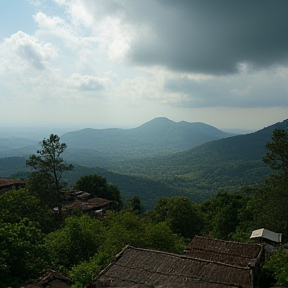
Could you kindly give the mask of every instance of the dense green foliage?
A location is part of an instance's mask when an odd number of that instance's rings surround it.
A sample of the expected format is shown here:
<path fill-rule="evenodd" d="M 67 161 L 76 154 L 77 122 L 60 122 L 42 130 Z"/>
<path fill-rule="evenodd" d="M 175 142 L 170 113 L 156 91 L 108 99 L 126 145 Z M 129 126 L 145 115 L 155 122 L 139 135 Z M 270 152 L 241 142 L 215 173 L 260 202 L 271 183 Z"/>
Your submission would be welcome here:
<path fill-rule="evenodd" d="M 45 254 L 43 247 L 43 235 L 41 231 L 38 227 L 38 223 L 33 222 L 26 218 L 23 218 L 19 223 L 7 223 L 0 221 L 0 275 L 0 287 L 6 287 L 12 285 L 17 285 L 22 279 L 29 279 L 37 277 L 42 270 L 46 267 Z"/>
<path fill-rule="evenodd" d="M 40 199 L 25 189 L 20 189 L 16 191 L 8 191 L 0 196 L 0 221 L 7 223 L 13 224 L 21 222 L 21 220 L 25 218 L 38 224 L 38 228 L 45 232 L 52 231 L 55 227 L 55 214 L 47 206 L 42 203 Z"/>
<path fill-rule="evenodd" d="M 75 170 L 68 172 L 64 175 L 63 179 L 72 185 L 72 188 L 77 181 L 74 179 L 79 179 L 84 176 L 91 174 L 96 174 L 103 177 L 107 178 L 107 183 L 112 183 L 118 187 L 122 197 L 123 202 L 126 202 L 132 196 L 136 195 L 140 198 L 145 209 L 152 209 L 155 205 L 158 200 L 163 197 L 169 197 L 175 195 L 184 195 L 188 196 L 188 194 L 184 192 L 184 193 L 162 182 L 150 179 L 146 177 L 129 175 L 125 175 L 112 172 L 102 168 L 91 168 L 75 165 Z"/>
<path fill-rule="evenodd" d="M 268 272 L 269 273 L 271 273 L 273 277 L 277 280 L 278 284 L 283 285 L 283 287 L 287 287 L 288 285 L 288 250 L 286 249 L 279 249 L 273 253 L 270 258 L 265 264 L 264 267 Z"/>
<path fill-rule="evenodd" d="M 283 233 L 284 243 L 288 238 L 288 217 L 287 208 L 288 204 L 287 165 L 287 130 L 274 130 L 271 142 L 267 143 L 267 153 L 263 160 L 277 173 L 271 173 L 265 181 L 256 185 L 243 187 L 234 193 L 226 191 L 214 192 L 213 196 L 201 203 L 197 203 L 186 196 L 159 197 L 154 208 L 143 212 L 142 204 L 138 195 L 129 198 L 122 210 L 108 211 L 101 221 L 79 212 L 55 222 L 55 216 L 52 212 L 51 206 L 54 200 L 54 178 L 41 171 L 31 175 L 26 188 L 15 191 L 9 191 L 2 194 L 0 200 L 0 287 L 12 286 L 17 287 L 24 281 L 37 278 L 43 270 L 49 268 L 56 269 L 68 274 L 75 282 L 78 287 L 83 287 L 127 245 L 160 250 L 176 253 L 181 253 L 185 247 L 195 235 L 209 236 L 221 239 L 230 239 L 248 242 L 252 230 L 264 227 L 275 232 Z M 76 188 L 90 192 L 95 196 L 104 195 L 122 199 L 117 186 L 108 183 L 105 177 L 93 173 L 89 173 L 78 178 Z M 287 254 L 285 249 L 280 249 L 265 262 L 265 271 L 281 284 L 287 285 Z M 185 181 L 187 176 L 176 176 L 174 185 L 181 186 L 181 180 Z"/>
<path fill-rule="evenodd" d="M 63 227 L 49 234 L 45 238 L 45 247 L 49 253 L 49 260 L 53 268 L 57 269 L 64 267 L 68 269 L 82 261 L 87 260 L 95 254 L 98 250 L 98 248 L 103 241 L 102 228 L 103 230 L 102 223 L 98 220 L 92 219 L 88 216 L 84 215 L 80 217 L 70 217 L 66 219 L 63 224 Z"/>
<path fill-rule="evenodd" d="M 194 203 L 188 198 L 183 196 L 177 196 L 179 197 L 164 198 L 160 199 L 157 203 L 155 208 L 153 211 L 153 216 L 157 222 L 166 221 L 173 232 L 182 236 L 186 238 L 192 239 L 195 235 L 199 233 L 201 229 L 201 217 L 198 206 Z"/>
<path fill-rule="evenodd" d="M 234 194 L 225 192 L 220 192 L 210 199 L 200 204 L 200 208 L 203 216 L 203 221 L 205 222 L 204 229 L 202 233 L 214 238 L 223 239 L 231 239 L 231 237 L 236 230 L 240 223 L 240 214 L 242 210 L 246 207 L 249 200 L 248 196 L 238 193 Z"/>
<path fill-rule="evenodd" d="M 271 167 L 277 174 L 286 178 L 287 180 L 288 176 L 288 132 L 287 134 L 288 124 L 286 128 L 287 129 L 275 129 L 272 136 L 271 143 L 270 141 L 266 143 L 266 147 L 268 151 L 263 159 L 263 161 Z"/>
<path fill-rule="evenodd" d="M 121 195 L 119 190 L 117 186 L 113 184 L 107 183 L 107 179 L 106 178 L 96 174 L 89 174 L 84 176 L 83 176 L 79 179 L 77 181 L 74 187 L 74 189 L 87 192 L 90 193 L 93 197 L 97 197 L 115 201 L 121 205 L 122 203 Z"/>
<path fill-rule="evenodd" d="M 144 212 L 144 208 L 141 201 L 139 197 L 134 195 L 135 196 L 130 197 L 127 201 L 126 206 L 125 205 L 126 210 L 133 212 L 137 214 L 143 213 Z"/>
<path fill-rule="evenodd" d="M 56 187 L 54 181 L 53 177 L 48 173 L 42 172 L 33 172 L 29 174 L 25 188 L 32 194 L 39 198 L 42 203 L 42 204 L 46 205 L 50 207 L 56 207 L 59 201 L 59 192 Z"/>
<path fill-rule="evenodd" d="M 180 237 L 173 233 L 165 222 L 157 223 L 153 223 L 131 212 L 125 211 L 120 212 L 109 212 L 103 221 L 96 220 L 84 215 L 77 217 L 71 217 L 65 220 L 64 227 L 52 233 L 48 234 L 45 238 L 45 247 L 49 253 L 49 259 L 51 267 L 69 272 L 72 279 L 82 285 L 87 283 L 106 265 L 113 259 L 113 257 L 123 249 L 125 245 L 130 245 L 149 248 L 158 249 L 171 252 L 181 252 L 184 248 L 183 242 Z"/>

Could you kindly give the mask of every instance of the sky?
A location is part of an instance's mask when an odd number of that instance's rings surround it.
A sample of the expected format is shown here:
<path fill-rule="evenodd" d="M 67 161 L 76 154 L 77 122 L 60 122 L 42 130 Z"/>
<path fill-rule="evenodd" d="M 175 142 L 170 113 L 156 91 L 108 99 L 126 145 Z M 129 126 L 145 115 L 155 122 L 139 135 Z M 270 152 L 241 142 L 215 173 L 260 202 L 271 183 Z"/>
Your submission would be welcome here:
<path fill-rule="evenodd" d="M 257 130 L 288 118 L 288 0 L 280 0 L 141 0 L 0 0 L 0 126 L 39 126 L 43 125 L 98 128 L 119 127 L 136 127 L 157 117 L 166 117 L 174 121 L 203 122 L 221 129 L 246 129 Z"/>

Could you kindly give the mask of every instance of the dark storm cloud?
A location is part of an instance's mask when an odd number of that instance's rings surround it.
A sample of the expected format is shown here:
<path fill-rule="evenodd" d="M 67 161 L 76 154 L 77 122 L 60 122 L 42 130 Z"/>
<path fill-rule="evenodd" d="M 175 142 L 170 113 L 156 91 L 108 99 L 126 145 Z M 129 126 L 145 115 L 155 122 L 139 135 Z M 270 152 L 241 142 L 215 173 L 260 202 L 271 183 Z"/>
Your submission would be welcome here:
<path fill-rule="evenodd" d="M 186 77 L 175 79 L 167 79 L 163 86 L 163 91 L 170 93 L 176 93 L 181 95 L 185 95 L 185 101 L 178 103 L 180 106 L 191 107 L 240 107 L 244 108 L 267 107 L 288 107 L 287 89 L 281 80 L 273 79 L 269 80 L 269 75 L 264 75 L 265 82 L 261 81 L 263 73 L 259 75 L 251 75 L 229 76 L 220 76 L 215 78 L 198 81 L 193 80 Z M 258 85 L 260 81 L 262 85 Z"/>
<path fill-rule="evenodd" d="M 126 15 L 129 22 L 136 24 L 145 24 L 152 32 L 141 35 L 132 45 L 128 57 L 134 63 L 142 65 L 160 65 L 178 71 L 195 72 L 215 74 L 225 74 L 237 72 L 237 64 L 244 62 L 250 63 L 255 69 L 277 65 L 287 65 L 288 53 L 288 1 L 284 0 L 273 1 L 269 0 L 216 0 L 150 0 L 140 6 L 130 2 L 130 8 Z"/>

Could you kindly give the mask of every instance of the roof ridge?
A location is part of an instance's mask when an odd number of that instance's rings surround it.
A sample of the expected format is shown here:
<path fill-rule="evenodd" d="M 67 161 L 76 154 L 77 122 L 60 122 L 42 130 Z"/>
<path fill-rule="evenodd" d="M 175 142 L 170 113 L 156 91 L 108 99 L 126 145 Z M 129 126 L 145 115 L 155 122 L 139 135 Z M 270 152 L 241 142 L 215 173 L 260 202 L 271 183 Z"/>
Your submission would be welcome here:
<path fill-rule="evenodd" d="M 261 251 L 257 254 L 257 256 L 252 258 L 247 256 L 239 255 L 241 254 L 232 253 L 217 251 L 208 249 L 204 249 L 196 247 L 196 248 L 189 249 L 189 251 L 193 250 L 204 251 L 211 252 L 216 254 L 227 255 L 236 256 L 242 258 L 249 259 L 254 260 L 252 259 L 257 259 L 259 255 L 259 254 Z"/>
<path fill-rule="evenodd" d="M 114 263 L 120 258 L 127 249 L 132 249 L 141 251 L 145 252 L 149 252 L 161 254 L 171 256 L 178 258 L 190 260 L 194 260 L 202 262 L 218 264 L 224 266 L 235 268 L 239 268 L 245 270 L 249 270 L 249 267 L 244 267 L 239 266 L 211 260 L 207 260 L 205 259 L 192 257 L 181 254 L 177 254 L 164 251 L 156 250 L 145 248 L 141 248 L 135 247 L 131 245 L 126 245 L 122 250 L 121 252 L 117 254 L 114 261 L 112 262 Z"/>
<path fill-rule="evenodd" d="M 255 246 L 261 246 L 262 248 L 262 245 L 258 243 L 248 243 L 242 242 L 231 240 L 226 240 L 220 239 L 204 236 L 196 236 L 192 239 L 191 244 L 195 238 L 203 238 L 209 240 L 211 240 L 217 242 L 217 241 L 220 242 L 226 242 L 239 245 L 243 245 L 248 246 L 248 245 Z"/>

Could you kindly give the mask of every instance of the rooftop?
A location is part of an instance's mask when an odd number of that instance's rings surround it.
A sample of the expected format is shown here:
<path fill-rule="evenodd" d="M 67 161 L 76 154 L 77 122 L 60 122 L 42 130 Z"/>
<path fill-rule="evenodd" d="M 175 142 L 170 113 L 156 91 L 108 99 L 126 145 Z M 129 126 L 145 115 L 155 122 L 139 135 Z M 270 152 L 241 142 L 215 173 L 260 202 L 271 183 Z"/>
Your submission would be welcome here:
<path fill-rule="evenodd" d="M 95 197 L 97 198 L 93 198 L 86 201 L 83 201 L 77 200 L 69 204 L 64 205 L 65 208 L 76 208 L 81 211 L 88 211 L 94 209 L 98 209 L 107 205 L 113 201 L 111 201 L 106 199 Z"/>
<path fill-rule="evenodd" d="M 195 258 L 205 259 L 205 260 L 218 262 L 241 267 L 255 266 L 255 265 L 260 259 L 263 252 L 263 246 L 259 244 L 251 243 L 244 243 L 232 241 L 228 241 L 205 237 L 197 236 L 192 241 L 184 251 L 186 255 Z"/>
<path fill-rule="evenodd" d="M 14 178 L 0 178 L 0 188 L 1 188 L 17 184 L 23 184 L 23 186 L 26 182 L 20 179 Z"/>
<path fill-rule="evenodd" d="M 241 267 L 179 255 L 170 253 L 127 246 L 121 253 L 117 255 L 115 261 L 113 262 L 95 278 L 96 287 L 152 287 L 156 288 L 164 287 L 168 288 L 175 287 L 204 287 L 217 288 L 240 287 L 246 288 L 251 287 L 250 276 L 250 269 L 245 267 Z"/>

